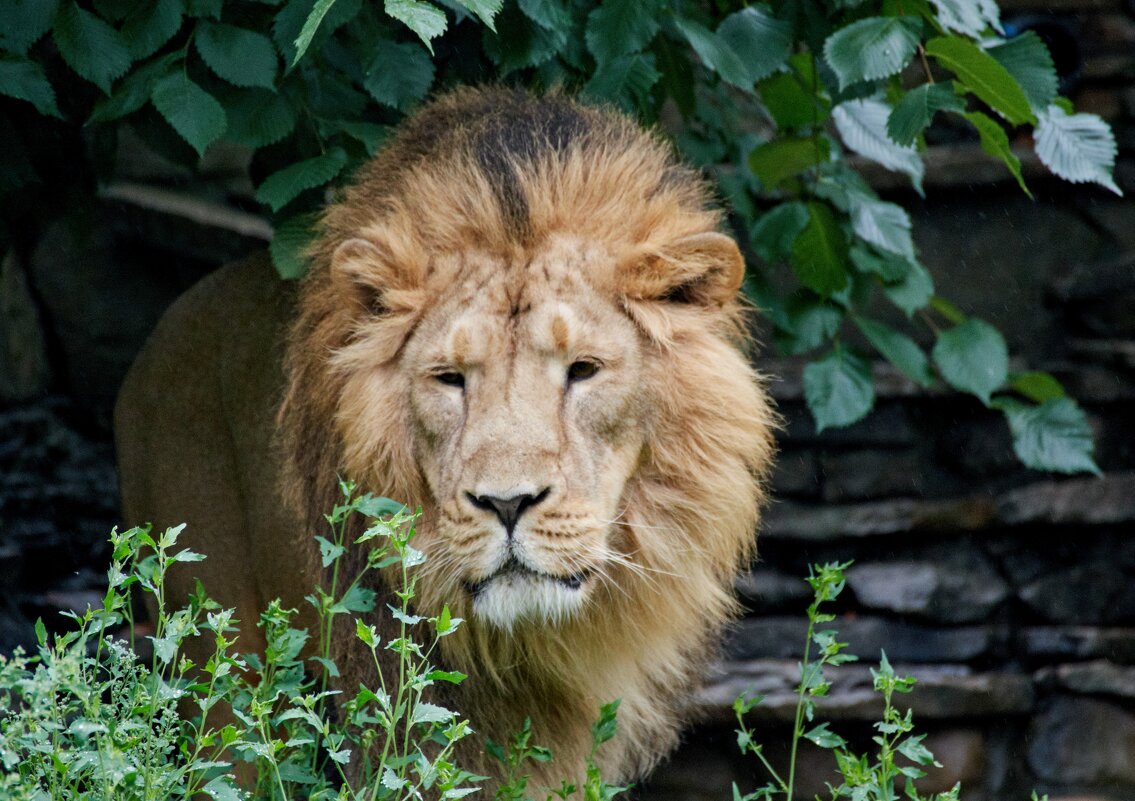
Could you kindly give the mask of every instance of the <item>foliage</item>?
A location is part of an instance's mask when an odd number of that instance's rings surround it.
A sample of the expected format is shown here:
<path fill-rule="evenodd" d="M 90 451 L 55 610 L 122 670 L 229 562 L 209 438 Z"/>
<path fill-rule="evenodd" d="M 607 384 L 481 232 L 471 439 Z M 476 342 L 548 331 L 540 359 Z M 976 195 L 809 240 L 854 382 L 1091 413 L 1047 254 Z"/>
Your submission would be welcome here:
<path fill-rule="evenodd" d="M 862 341 L 920 384 L 952 386 L 1009 415 L 1018 456 L 1032 468 L 1067 472 L 1096 471 L 1082 410 L 1065 398 L 1059 415 L 1037 412 L 1020 425 L 1022 409 L 1037 409 L 1040 402 L 1019 390 L 1004 365 L 1005 344 L 997 330 L 941 301 L 912 244 L 910 215 L 898 205 L 881 199 L 851 167 L 852 154 L 903 174 L 921 194 L 925 132 L 938 116 L 971 126 L 984 151 L 1001 161 L 1027 193 L 1010 136 L 1033 129 L 1037 155 L 1059 177 L 1119 191 L 1111 176 L 1117 148 L 1107 124 L 1060 99 L 1051 55 L 1033 32 L 1005 39 L 996 5 L 989 0 L 849 0 L 742 2 L 738 0 L 437 0 L 163 0 L 142 4 L 111 0 L 24 0 L 5 6 L 0 32 L 0 93 L 14 99 L 0 110 L 0 131 L 18 117 L 56 132 L 85 123 L 84 148 L 95 176 L 109 176 L 115 136 L 130 127 L 166 157 L 191 165 L 222 139 L 249 149 L 256 194 L 284 235 L 271 251 L 284 276 L 293 277 L 304 269 L 296 255 L 310 236 L 311 212 L 324 202 L 327 190 L 377 149 L 391 126 L 432 91 L 459 83 L 501 80 L 543 89 L 557 85 L 618 106 L 651 123 L 663 121 L 684 155 L 716 178 L 754 252 L 747 289 L 775 326 L 776 339 L 788 353 L 817 353 L 805 376 L 806 397 L 818 428 L 853 424 L 874 405 L 873 377 L 856 343 Z M 29 161 L 54 181 L 58 156 L 35 150 L 53 137 L 30 134 L 8 141 L 0 168 L 0 191 L 15 199 L 38 179 Z M 897 326 L 925 326 L 905 333 L 880 319 L 880 300 L 898 308 Z M 935 340 L 929 359 L 921 342 Z"/>
<path fill-rule="evenodd" d="M 233 609 L 221 609 L 199 588 L 186 607 L 172 606 L 165 593 L 165 574 L 173 565 L 205 558 L 187 549 L 175 550 L 183 525 L 154 538 L 143 528 L 112 532 L 113 559 L 102 607 L 72 616 L 76 629 L 50 639 L 42 622 L 37 624 L 38 652 L 33 658 L 19 652 L 0 661 L 0 794 L 10 801 L 171 799 L 207 796 L 220 801 L 238 801 L 251 795 L 236 783 L 234 764 L 249 763 L 256 778 L 254 798 L 368 800 L 459 799 L 477 790 L 483 778 L 463 770 L 452 760 L 455 743 L 473 734 L 468 722 L 454 711 L 431 702 L 432 686 L 462 683 L 467 677 L 434 665 L 437 643 L 462 625 L 445 607 L 435 618 L 413 614 L 414 569 L 425 557 L 412 546 L 417 515 L 385 499 L 355 495 L 353 485 L 342 484 L 344 501 L 327 516 L 332 536 L 316 538 L 331 584 L 307 597 L 318 613 L 317 633 L 291 627 L 296 612 L 273 602 L 259 619 L 268 645 L 263 655 L 235 653 Z M 395 653 L 397 671 L 376 671 L 378 686 L 328 689 L 338 671 L 329 651 L 332 629 L 340 616 L 354 617 L 354 634 L 368 648 L 377 667 L 381 650 Z M 113 639 L 109 634 L 124 623 L 134 641 L 132 591 L 150 595 L 157 610 L 150 665 L 140 663 L 131 644 Z M 381 612 L 397 622 L 397 635 L 383 642 L 374 624 L 375 593 L 365 588 L 364 576 L 375 570 L 394 570 L 401 577 L 396 604 Z M 593 750 L 583 791 L 584 801 L 607 801 L 623 789 L 605 784 L 595 767 Z M 368 548 L 365 570 L 344 588 L 339 578 L 340 559 L 355 545 Z M 200 636 L 213 643 L 213 653 L 204 665 L 194 665 L 182 650 L 186 640 Z M 595 748 L 615 733 L 614 705 L 603 707 L 595 735 Z M 353 545 L 345 540 L 348 519 L 360 513 L 374 519 Z M 305 661 L 300 654 L 311 635 L 319 637 L 314 656 Z M 565 801 L 578 791 L 567 783 L 556 795 Z M 538 749 L 541 760 L 551 759 L 550 750 Z"/>
<path fill-rule="evenodd" d="M 831 688 L 823 671 L 858 659 L 843 652 L 848 643 L 837 642 L 838 631 L 823 627 L 836 619 L 834 615 L 821 611 L 821 606 L 837 599 L 845 586 L 844 572 L 851 562 L 812 566 L 808 581 L 813 591 L 813 601 L 807 611 L 809 624 L 797 693 L 797 703 L 787 773 L 778 772 L 765 755 L 764 746 L 755 740 L 753 730 L 745 723 L 745 715 L 764 699 L 759 696 L 740 696 L 733 704 L 738 723 L 737 740 L 741 753 L 754 755 L 771 778 L 768 784 L 744 795 L 734 783 L 733 801 L 791 801 L 794 797 L 797 757 L 800 742 L 805 739 L 818 747 L 832 751 L 837 775 L 843 780 L 837 785 L 826 783 L 832 801 L 847 797 L 855 801 L 898 801 L 900 794 L 895 784 L 902 783 L 901 796 L 914 801 L 958 801 L 961 791 L 960 782 L 948 791 L 927 796 L 914 783 L 926 775 L 924 768 L 941 767 L 924 743 L 925 734 L 915 734 L 912 710 L 900 711 L 895 705 L 895 695 L 910 693 L 917 682 L 911 677 L 898 675 L 882 652 L 878 669 L 870 668 L 874 691 L 883 698 L 882 718 L 873 725 L 876 733 L 872 739 L 877 749 L 874 754 L 859 754 L 825 722 L 817 722 L 817 700 L 826 696 Z M 1037 797 L 1033 792 L 1032 801 L 1048 801 Z M 818 655 L 812 658 L 813 645 Z"/>

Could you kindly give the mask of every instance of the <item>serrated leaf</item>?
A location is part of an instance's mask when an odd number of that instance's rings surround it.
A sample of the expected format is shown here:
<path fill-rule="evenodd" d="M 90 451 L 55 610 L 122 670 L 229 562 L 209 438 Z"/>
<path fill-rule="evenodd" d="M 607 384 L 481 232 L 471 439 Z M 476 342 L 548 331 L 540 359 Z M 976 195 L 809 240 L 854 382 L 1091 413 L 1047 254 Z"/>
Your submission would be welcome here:
<path fill-rule="evenodd" d="M 792 25 L 776 17 L 767 4 L 757 2 L 727 16 L 717 28 L 717 35 L 738 57 L 747 73 L 746 84 L 749 87 L 771 75 L 784 63 L 791 53 L 792 43 Z"/>
<path fill-rule="evenodd" d="M 224 134 L 227 126 L 227 119 L 224 109 L 216 99 L 182 73 L 174 73 L 156 82 L 151 97 L 153 105 L 179 135 L 197 151 L 198 155 L 203 155 L 206 148 Z"/>
<path fill-rule="evenodd" d="M 503 77 L 517 70 L 544 65 L 566 45 L 569 29 L 554 29 L 535 23 L 517 7 L 509 4 L 495 20 L 496 33 L 485 29 L 482 37 L 484 52 L 497 66 L 499 75 Z"/>
<path fill-rule="evenodd" d="M 1038 403 L 1063 397 L 1065 393 L 1063 386 L 1050 374 L 1038 370 L 1010 375 L 1009 385 L 1013 390 Z"/>
<path fill-rule="evenodd" d="M 835 107 L 832 114 L 837 130 L 848 148 L 888 169 L 901 172 L 909 176 L 915 189 L 921 194 L 924 165 L 915 147 L 899 145 L 888 136 L 886 129 L 888 119 L 891 113 L 891 107 L 883 101 L 872 98 L 847 101 Z"/>
<path fill-rule="evenodd" d="M 168 42 L 180 29 L 182 21 L 182 3 L 178 0 L 154 0 L 153 2 L 137 3 L 126 19 L 121 31 L 121 35 L 135 61 L 147 58 Z"/>
<path fill-rule="evenodd" d="M 854 234 L 884 251 L 888 251 L 910 259 L 915 258 L 914 246 L 911 234 L 911 220 L 906 211 L 896 204 L 854 194 L 851 197 L 850 212 Z"/>
<path fill-rule="evenodd" d="M 754 81 L 750 77 L 750 71 L 742 59 L 725 40 L 695 21 L 675 16 L 674 23 L 705 66 L 719 75 L 725 81 L 744 90 L 752 90 Z"/>
<path fill-rule="evenodd" d="M 789 355 L 803 353 L 818 347 L 831 340 L 841 325 L 845 314 L 843 309 L 834 303 L 817 298 L 809 292 L 801 292 L 793 295 L 786 307 L 786 326 L 782 332 L 778 330 L 776 338 L 778 346 L 781 350 Z"/>
<path fill-rule="evenodd" d="M 221 15 L 223 0 L 186 0 L 185 4 L 186 14 L 192 17 L 199 18 L 206 18 L 219 19 Z M 311 0 L 304 0 L 305 3 Z"/>
<path fill-rule="evenodd" d="M 58 7 L 58 0 L 8 0 L 3 6 L 3 23 L 0 27 L 0 48 L 19 55 L 25 55 L 32 45 L 50 30 Z"/>
<path fill-rule="evenodd" d="M 771 264 L 787 258 L 791 252 L 793 243 L 809 221 L 808 208 L 800 201 L 789 201 L 775 207 L 759 217 L 750 232 L 750 241 L 757 254 L 765 261 Z"/>
<path fill-rule="evenodd" d="M 1038 116 L 1039 121 L 1034 133 L 1036 155 L 1054 174 L 1072 183 L 1093 182 L 1105 187 L 1119 196 L 1124 195 L 1112 177 L 1117 151 L 1115 139 L 1110 127 L 1096 115 L 1080 113 L 1070 115 L 1057 105 L 1052 105 Z"/>
<path fill-rule="evenodd" d="M 927 305 L 933 296 L 934 288 L 932 279 L 926 268 L 916 261 L 911 261 L 906 263 L 908 270 L 905 277 L 897 283 L 889 283 L 883 286 L 884 292 L 892 303 L 903 311 L 908 318 Z"/>
<path fill-rule="evenodd" d="M 1035 122 L 1036 118 L 1023 91 L 1009 72 L 996 60 L 973 43 L 960 37 L 946 36 L 934 38 L 925 44 L 925 51 L 943 67 L 954 73 L 962 85 L 1014 125 Z"/>
<path fill-rule="evenodd" d="M 828 161 L 830 146 L 825 138 L 781 137 L 761 145 L 750 153 L 747 159 L 748 168 L 760 181 L 763 187 L 769 190 L 777 188 L 783 181 L 800 173 L 807 169 L 816 167 Z"/>
<path fill-rule="evenodd" d="M 642 50 L 654 37 L 659 29 L 657 3 L 652 0 L 610 0 L 601 4 L 588 14 L 585 32 L 585 40 L 588 50 L 600 65 L 619 57 Z"/>
<path fill-rule="evenodd" d="M 1033 197 L 1024 181 L 1019 158 L 1013 151 L 1006 133 L 999 123 L 981 112 L 968 112 L 961 115 L 977 129 L 980 137 L 980 141 L 983 152 L 996 158 L 1003 162 L 1017 181 L 1022 190 L 1030 197 Z"/>
<path fill-rule="evenodd" d="M 428 55 L 417 43 L 399 43 L 383 40 L 374 44 L 372 59 L 367 69 L 363 85 L 375 100 L 401 111 L 406 111 L 426 95 L 434 80 L 434 67 Z"/>
<path fill-rule="evenodd" d="M 1082 410 L 1074 401 L 1066 397 L 1048 400 L 1036 407 L 1014 402 L 998 402 L 1008 421 L 1013 437 L 1014 450 L 1020 460 L 1029 468 L 1066 473 L 1090 472 L 1098 475 L 1102 474 L 1091 455 L 1094 447 L 1091 428 Z"/>
<path fill-rule="evenodd" d="M 939 111 L 965 112 L 965 101 L 956 95 L 952 83 L 939 83 L 937 84 L 924 84 L 909 91 L 896 105 L 888 118 L 887 132 L 891 139 L 901 146 L 911 146 L 918 137 L 930 124 L 935 114 Z"/>
<path fill-rule="evenodd" d="M 221 775 L 211 780 L 200 790 L 214 801 L 243 801 L 246 797 L 245 793 L 235 786 L 233 778 L 227 775 Z"/>
<path fill-rule="evenodd" d="M 495 17 L 500 12 L 503 5 L 503 0 L 455 0 L 458 4 L 471 11 L 477 16 L 486 27 L 495 32 Z"/>
<path fill-rule="evenodd" d="M 822 125 L 830 117 L 831 107 L 830 101 L 826 96 L 813 93 L 808 86 L 807 81 L 793 69 L 787 72 L 776 74 L 761 82 L 758 88 L 762 101 L 780 130 Z"/>
<path fill-rule="evenodd" d="M 423 702 L 418 702 L 413 708 L 411 719 L 411 724 L 430 723 L 443 723 L 455 717 L 455 713 L 443 707 Z"/>
<path fill-rule="evenodd" d="M 655 62 L 652 54 L 635 53 L 630 55 L 622 56 L 600 64 L 592 77 L 584 87 L 583 92 L 585 96 L 612 101 L 625 110 L 631 111 L 646 98 L 652 86 L 658 81 L 660 74 L 655 67 Z"/>
<path fill-rule="evenodd" d="M 911 339 L 905 335 L 880 322 L 856 316 L 855 322 L 874 348 L 896 367 L 916 383 L 924 387 L 930 386 L 934 382 L 929 360 L 921 348 Z"/>
<path fill-rule="evenodd" d="M 822 360 L 808 364 L 803 370 L 803 380 L 805 399 L 814 419 L 818 432 L 830 427 L 842 427 L 853 424 L 863 418 L 874 407 L 875 391 L 869 363 L 845 348 L 838 347 Z"/>
<path fill-rule="evenodd" d="M 931 0 L 937 11 L 937 18 L 943 27 L 977 39 L 988 27 L 998 32 L 1003 31 L 1000 21 L 1000 11 L 995 0 Z"/>
<path fill-rule="evenodd" d="M 839 29 L 828 38 L 823 47 L 824 58 L 838 77 L 841 90 L 856 83 L 881 79 L 899 73 L 913 57 L 920 40 L 921 22 L 917 17 L 868 17 Z"/>
<path fill-rule="evenodd" d="M 376 591 L 354 584 L 340 600 L 331 607 L 331 611 L 335 613 L 344 613 L 348 612 L 367 613 L 373 611 L 375 605 Z"/>
<path fill-rule="evenodd" d="M 811 742 L 820 747 L 830 749 L 842 747 L 846 745 L 846 741 L 836 733 L 831 731 L 828 723 L 823 723 L 804 733 L 804 737 Z"/>
<path fill-rule="evenodd" d="M 542 27 L 553 31 L 570 29 L 572 22 L 571 12 L 561 0 L 519 0 L 519 7 L 524 15 Z"/>
<path fill-rule="evenodd" d="M 412 30 L 433 54 L 431 40 L 442 34 L 447 26 L 447 20 L 444 12 L 431 4 L 420 0 L 384 0 L 384 10 L 390 16 L 400 21 Z"/>
<path fill-rule="evenodd" d="M 109 97 L 100 98 L 93 108 L 89 122 L 107 121 L 120 118 L 132 113 L 142 107 L 149 101 L 156 83 L 171 72 L 177 62 L 181 57 L 181 53 L 170 53 L 131 71 L 115 89 Z"/>
<path fill-rule="evenodd" d="M 897 284 L 905 280 L 910 272 L 912 261 L 896 254 L 875 252 L 858 244 L 851 246 L 850 253 L 851 262 L 862 272 L 878 275 L 885 284 Z"/>
<path fill-rule="evenodd" d="M 80 8 L 75 2 L 67 2 L 59 10 L 55 18 L 53 37 L 62 57 L 79 76 L 97 85 L 105 94 L 109 94 L 111 83 L 126 72 L 132 61 L 130 53 L 119 33 L 105 22 L 90 12 Z"/>
<path fill-rule="evenodd" d="M 847 284 L 848 243 L 845 235 L 831 210 L 824 203 L 810 202 L 806 204 L 809 220 L 792 245 L 792 266 L 797 277 L 804 286 L 823 296 L 828 296 L 844 288 Z"/>
<path fill-rule="evenodd" d="M 277 143 L 285 138 L 294 130 L 297 119 L 296 110 L 287 96 L 270 90 L 254 88 L 250 89 L 235 89 L 221 98 L 228 117 L 228 127 L 225 135 L 226 139 L 254 149 Z"/>
<path fill-rule="evenodd" d="M 272 38 L 289 69 L 298 62 L 296 42 L 301 36 L 313 10 L 313 0 L 289 0 L 275 16 L 272 25 Z M 318 26 L 311 30 L 312 39 L 307 48 L 317 46 L 336 30 L 356 17 L 362 7 L 362 0 L 338 0 L 327 8 Z"/>
<path fill-rule="evenodd" d="M 202 21 L 198 23 L 194 40 L 198 51 L 204 61 L 214 73 L 235 86 L 274 88 L 278 62 L 275 48 L 270 39 L 262 34 L 227 24 Z"/>
<path fill-rule="evenodd" d="M 1059 80 L 1052 57 L 1046 45 L 1034 31 L 1029 30 L 1000 45 L 990 48 L 986 51 L 1004 67 L 1018 83 L 1024 92 L 1033 111 L 1039 114 L 1057 98 Z"/>
<path fill-rule="evenodd" d="M 301 161 L 268 176 L 257 189 L 255 196 L 259 202 L 267 204 L 276 212 L 305 191 L 324 185 L 337 176 L 347 163 L 347 153 L 340 148 L 336 147 L 319 156 Z"/>
<path fill-rule="evenodd" d="M 303 57 L 311 43 L 314 36 L 325 16 L 337 0 L 316 0 L 299 33 L 294 42 L 295 53 L 290 62 L 292 67 Z"/>
<path fill-rule="evenodd" d="M 27 59 L 0 57 L 0 94 L 29 102 L 43 115 L 63 119 L 57 105 L 55 92 L 39 64 Z"/>
<path fill-rule="evenodd" d="M 933 360 L 941 375 L 952 387 L 975 395 L 988 405 L 992 394 L 1004 384 L 1008 375 L 1008 351 L 1004 340 L 999 331 L 983 321 L 970 318 L 940 333 L 932 351 Z"/>

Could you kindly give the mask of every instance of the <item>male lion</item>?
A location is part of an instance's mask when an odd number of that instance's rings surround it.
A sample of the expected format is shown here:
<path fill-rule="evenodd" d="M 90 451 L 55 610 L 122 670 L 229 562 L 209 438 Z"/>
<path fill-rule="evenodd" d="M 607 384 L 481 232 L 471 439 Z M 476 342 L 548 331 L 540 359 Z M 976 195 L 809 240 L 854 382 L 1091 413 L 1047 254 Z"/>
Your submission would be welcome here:
<path fill-rule="evenodd" d="M 300 609 L 320 570 L 311 538 L 338 499 L 337 476 L 423 509 L 416 545 L 426 553 L 416 604 L 432 615 L 445 603 L 468 622 L 440 645 L 446 666 L 472 674 L 450 699 L 482 734 L 501 742 L 530 715 L 536 741 L 551 745 L 558 759 L 532 777 L 540 785 L 579 775 L 590 744 L 589 727 L 601 702 L 621 698 L 620 735 L 600 752 L 600 766 L 617 782 L 641 776 L 676 743 L 682 701 L 714 651 L 714 639 L 734 608 L 731 580 L 750 555 L 773 447 L 771 405 L 740 347 L 742 259 L 696 173 L 677 163 L 668 145 L 622 116 L 554 95 L 539 99 L 508 89 L 465 89 L 442 97 L 413 115 L 324 214 L 308 277 L 296 289 L 274 279 L 264 257 L 226 267 L 204 280 L 168 311 L 126 381 L 115 411 L 125 516 L 161 525 L 187 521 L 191 544 L 210 558 L 196 567 L 209 592 L 239 611 L 241 647 L 263 646 L 256 615 L 273 597 Z M 347 688 L 368 679 L 360 643 L 345 635 L 334 643 Z M 191 575 L 170 578 L 174 596 L 188 592 Z M 492 772 L 478 754 L 465 753 L 466 767 Z"/>

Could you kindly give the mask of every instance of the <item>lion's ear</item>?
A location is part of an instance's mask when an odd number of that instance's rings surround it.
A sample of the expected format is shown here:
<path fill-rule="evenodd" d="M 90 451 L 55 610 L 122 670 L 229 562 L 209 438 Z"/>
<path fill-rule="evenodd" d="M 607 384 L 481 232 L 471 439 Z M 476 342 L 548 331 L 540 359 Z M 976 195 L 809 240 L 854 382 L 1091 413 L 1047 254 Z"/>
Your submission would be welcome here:
<path fill-rule="evenodd" d="M 369 239 L 356 237 L 346 240 L 337 246 L 331 258 L 331 277 L 341 291 L 356 299 L 358 303 L 373 314 L 383 314 L 392 310 L 391 300 L 397 291 L 400 277 L 394 267 L 392 255 L 382 244 Z"/>
<path fill-rule="evenodd" d="M 618 267 L 619 290 L 628 298 L 639 300 L 654 300 L 717 307 L 732 299 L 741 285 L 744 275 L 744 261 L 734 239 L 713 231 L 685 237 L 662 247 L 640 249 L 623 260 Z"/>

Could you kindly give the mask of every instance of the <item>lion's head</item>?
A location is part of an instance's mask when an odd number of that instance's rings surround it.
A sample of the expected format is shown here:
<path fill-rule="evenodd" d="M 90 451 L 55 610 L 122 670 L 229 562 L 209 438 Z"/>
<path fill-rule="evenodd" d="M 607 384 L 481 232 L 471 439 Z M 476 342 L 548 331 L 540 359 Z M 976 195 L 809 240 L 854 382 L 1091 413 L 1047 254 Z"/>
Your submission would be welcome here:
<path fill-rule="evenodd" d="M 539 100 L 508 90 L 464 90 L 436 101 L 414 116 L 326 214 L 288 352 L 288 393 L 280 415 L 291 465 L 292 494 L 313 517 L 329 505 L 336 473 L 349 475 L 371 491 L 423 506 L 418 546 L 430 557 L 420 571 L 419 603 L 436 610 L 444 601 L 469 620 L 460 636 L 445 640 L 447 659 L 478 675 L 464 711 L 491 733 L 499 724 L 477 719 L 477 705 L 492 706 L 501 726 L 518 725 L 517 715 L 499 710 L 504 691 L 520 720 L 529 713 L 570 759 L 583 747 L 563 734 L 577 717 L 587 722 L 600 701 L 623 697 L 621 745 L 610 759 L 620 776 L 638 773 L 674 740 L 675 703 L 732 605 L 731 578 L 750 553 L 772 447 L 770 405 L 743 352 L 737 291 L 745 268 L 735 243 L 721 232 L 704 183 L 674 160 L 669 146 L 616 113 L 584 107 L 558 95 Z"/>

